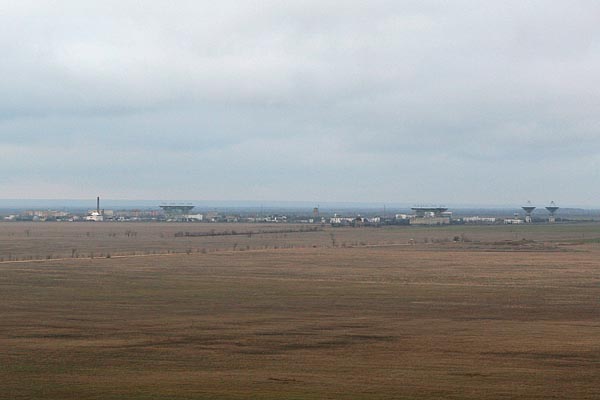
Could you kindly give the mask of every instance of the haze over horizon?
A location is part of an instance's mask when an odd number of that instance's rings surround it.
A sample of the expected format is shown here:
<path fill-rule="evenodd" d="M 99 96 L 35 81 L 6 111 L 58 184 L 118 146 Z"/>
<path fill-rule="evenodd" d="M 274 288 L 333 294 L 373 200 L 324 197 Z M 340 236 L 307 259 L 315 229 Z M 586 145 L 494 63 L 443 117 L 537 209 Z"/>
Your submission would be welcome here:
<path fill-rule="evenodd" d="M 560 4 L 541 1 L 470 2 L 464 1 L 313 1 L 178 2 L 102 1 L 22 1 L 0 3 L 0 52 L 0 153 L 1 199 L 87 199 L 98 194 L 107 199 L 242 199 L 246 201 L 357 202 L 363 203 L 523 205 L 528 199 L 540 207 L 554 200 L 557 204 L 596 207 L 600 196 L 600 74 L 600 3 L 579 0 Z"/>

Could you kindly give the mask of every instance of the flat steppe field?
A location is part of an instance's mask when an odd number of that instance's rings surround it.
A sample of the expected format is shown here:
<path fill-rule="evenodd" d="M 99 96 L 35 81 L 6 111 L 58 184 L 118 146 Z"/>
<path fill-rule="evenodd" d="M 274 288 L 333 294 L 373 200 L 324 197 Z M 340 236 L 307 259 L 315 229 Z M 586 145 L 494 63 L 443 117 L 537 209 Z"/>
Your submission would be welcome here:
<path fill-rule="evenodd" d="M 563 225 L 340 228 L 321 227 L 311 231 L 298 225 L 78 223 L 0 223 L 0 399 L 600 399 L 600 224 Z"/>

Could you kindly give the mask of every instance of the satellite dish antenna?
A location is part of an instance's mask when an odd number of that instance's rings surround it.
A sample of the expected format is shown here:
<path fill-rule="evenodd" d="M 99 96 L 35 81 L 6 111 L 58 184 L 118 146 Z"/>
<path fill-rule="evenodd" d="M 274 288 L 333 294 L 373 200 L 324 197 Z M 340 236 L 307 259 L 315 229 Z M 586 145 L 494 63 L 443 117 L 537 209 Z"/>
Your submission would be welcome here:
<path fill-rule="evenodd" d="M 547 220 L 551 223 L 554 223 L 555 221 L 555 215 L 556 211 L 560 208 L 557 206 L 556 206 L 554 201 L 551 201 L 549 206 L 545 207 L 546 209 L 550 214 L 549 220 Z"/>
<path fill-rule="evenodd" d="M 532 206 L 531 201 L 527 201 L 527 205 L 522 207 L 526 214 L 525 221 L 527 223 L 531 223 L 532 221 L 532 212 L 537 208 L 534 206 Z"/>

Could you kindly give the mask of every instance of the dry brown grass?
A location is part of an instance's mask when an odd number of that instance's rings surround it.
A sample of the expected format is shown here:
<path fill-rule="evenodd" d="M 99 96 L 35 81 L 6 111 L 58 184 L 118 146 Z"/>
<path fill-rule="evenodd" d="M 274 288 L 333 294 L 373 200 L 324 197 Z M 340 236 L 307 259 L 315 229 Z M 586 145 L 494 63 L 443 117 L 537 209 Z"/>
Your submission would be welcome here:
<path fill-rule="evenodd" d="M 450 228 L 435 230 L 382 229 L 334 230 L 339 242 L 361 242 L 365 245 L 330 248 L 330 231 L 270 239 L 248 239 L 293 244 L 295 248 L 256 247 L 253 251 L 231 251 L 227 237 L 214 244 L 216 252 L 140 257 L 51 260 L 0 265 L 0 398 L 11 399 L 281 399 L 345 399 L 432 398 L 469 399 L 525 398 L 600 399 L 600 311 L 600 249 L 593 243 L 564 246 L 548 242 L 578 239 L 578 232 L 562 227 L 526 232 L 537 243 L 547 243 L 536 247 L 493 242 L 513 239 L 514 232 L 491 227 L 465 232 L 481 242 L 406 245 L 406 239 L 419 234 L 447 236 L 457 232 Z M 181 227 L 147 226 L 148 232 L 138 229 L 139 251 L 157 246 L 158 232 Z M 75 236 L 60 224 L 38 224 L 50 238 L 52 226 L 61 228 L 46 247 Z M 21 249 L 32 248 L 28 237 L 7 236 L 4 243 L 26 242 Z M 585 228 L 588 239 L 594 237 L 598 226 Z M 96 234 L 111 224 L 98 224 Z M 82 239 L 81 246 L 98 246 Z M 176 240 L 163 237 L 168 247 Z"/>
<path fill-rule="evenodd" d="M 497 246 L 502 241 L 534 241 L 538 244 L 555 241 L 577 241 L 600 242 L 600 224 L 512 226 L 473 226 L 417 227 L 401 226 L 378 228 L 333 228 L 325 226 L 322 231 L 312 232 L 272 233 L 230 236 L 175 237 L 176 232 L 224 232 L 271 231 L 283 229 L 306 229 L 308 225 L 278 224 L 220 224 L 134 223 L 0 223 L 0 261 L 31 259 L 66 258 L 78 257 L 83 258 L 121 255 L 199 252 L 230 251 L 291 248 L 352 247 L 375 245 L 405 245 L 413 241 L 418 245 L 428 245 L 451 242 L 455 237 L 469 241 L 472 247 L 479 244 L 487 246 L 494 243 L 497 248 L 506 250 L 508 246 Z"/>

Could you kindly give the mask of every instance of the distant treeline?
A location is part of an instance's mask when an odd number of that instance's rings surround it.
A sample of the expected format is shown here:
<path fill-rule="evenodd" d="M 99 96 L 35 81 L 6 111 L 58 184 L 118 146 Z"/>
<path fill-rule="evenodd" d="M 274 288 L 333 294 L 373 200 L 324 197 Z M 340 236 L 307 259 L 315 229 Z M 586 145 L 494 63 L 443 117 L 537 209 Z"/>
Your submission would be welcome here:
<path fill-rule="evenodd" d="M 218 232 L 214 230 L 203 232 L 187 232 L 179 231 L 174 234 L 175 237 L 196 237 L 219 236 L 230 236 L 243 235 L 251 237 L 252 235 L 269 234 L 279 234 L 294 233 L 315 232 L 324 230 L 319 226 L 309 226 L 305 227 L 301 227 L 296 229 L 262 230 L 248 231 L 227 230 Z"/>

